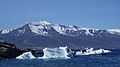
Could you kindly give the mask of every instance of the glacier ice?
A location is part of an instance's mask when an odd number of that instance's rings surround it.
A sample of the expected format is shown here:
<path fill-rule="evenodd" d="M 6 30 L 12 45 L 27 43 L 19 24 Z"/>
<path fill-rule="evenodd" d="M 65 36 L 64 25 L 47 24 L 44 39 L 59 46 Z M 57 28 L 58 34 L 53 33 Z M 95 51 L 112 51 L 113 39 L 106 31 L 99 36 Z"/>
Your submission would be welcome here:
<path fill-rule="evenodd" d="M 74 55 L 73 51 L 72 51 L 69 49 L 68 49 L 67 45 L 66 47 L 52 48 L 47 48 L 47 47 L 43 49 L 43 53 L 44 53 L 43 57 L 37 57 L 38 60 L 39 59 L 54 59 L 52 58 L 59 59 L 70 59 L 68 58 L 73 57 L 73 53 Z M 109 53 L 112 51 L 103 49 L 94 50 L 93 48 L 86 48 L 86 49 L 76 52 L 76 55 L 86 55 L 99 54 Z M 36 57 L 33 56 L 31 52 L 26 52 L 21 55 L 15 58 L 18 59 L 35 59 Z"/>
<path fill-rule="evenodd" d="M 66 59 L 71 57 L 68 57 L 69 54 L 66 49 L 68 48 L 66 47 L 60 47 L 58 48 L 47 48 L 43 49 L 44 55 L 43 57 L 38 57 L 41 58 L 48 59 L 52 58 L 56 58 L 61 59 L 59 58 Z"/>
<path fill-rule="evenodd" d="M 32 54 L 31 52 L 26 52 L 21 55 L 15 58 L 18 59 L 35 59 L 35 58 Z"/>
<path fill-rule="evenodd" d="M 76 55 L 86 55 L 99 54 L 110 53 L 112 51 L 103 49 L 94 50 L 93 48 L 87 48 L 87 49 L 76 52 Z"/>

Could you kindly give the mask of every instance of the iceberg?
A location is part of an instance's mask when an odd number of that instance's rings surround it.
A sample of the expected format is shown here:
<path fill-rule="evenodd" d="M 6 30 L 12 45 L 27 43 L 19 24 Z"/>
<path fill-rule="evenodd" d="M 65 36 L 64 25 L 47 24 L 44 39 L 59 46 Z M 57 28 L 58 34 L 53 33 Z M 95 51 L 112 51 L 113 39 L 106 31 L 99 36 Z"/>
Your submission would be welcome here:
<path fill-rule="evenodd" d="M 26 52 L 21 55 L 15 58 L 18 59 L 35 59 L 35 58 L 32 54 L 31 52 Z"/>
<path fill-rule="evenodd" d="M 99 50 L 95 50 L 96 54 L 100 54 L 103 53 L 101 54 L 107 53 L 111 53 L 111 51 L 110 50 L 100 49 Z"/>
<path fill-rule="evenodd" d="M 39 58 L 48 59 L 55 58 L 62 59 L 66 59 L 71 58 L 69 56 L 69 52 L 66 50 L 68 49 L 67 46 L 66 47 L 52 48 L 44 48 L 43 51 L 44 54 L 43 57 L 37 57 Z"/>
<path fill-rule="evenodd" d="M 86 49 L 76 52 L 76 55 L 87 55 L 98 54 L 111 53 L 111 51 L 109 50 L 101 49 L 95 50 L 92 48 L 86 48 Z"/>

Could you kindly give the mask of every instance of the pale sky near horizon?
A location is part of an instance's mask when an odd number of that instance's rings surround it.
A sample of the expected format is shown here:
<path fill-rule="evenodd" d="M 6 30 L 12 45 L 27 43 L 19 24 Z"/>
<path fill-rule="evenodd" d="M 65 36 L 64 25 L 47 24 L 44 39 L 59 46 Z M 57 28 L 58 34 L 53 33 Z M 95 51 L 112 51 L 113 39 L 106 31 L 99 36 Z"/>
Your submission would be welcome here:
<path fill-rule="evenodd" d="M 81 27 L 96 28 L 104 29 L 111 28 L 120 28 L 120 0 L 0 0 L 0 29 L 10 29 L 22 26 L 26 24 L 28 22 L 37 21 L 41 21 L 39 20 L 45 19 L 49 22 L 56 24 L 69 25 L 76 25 Z"/>

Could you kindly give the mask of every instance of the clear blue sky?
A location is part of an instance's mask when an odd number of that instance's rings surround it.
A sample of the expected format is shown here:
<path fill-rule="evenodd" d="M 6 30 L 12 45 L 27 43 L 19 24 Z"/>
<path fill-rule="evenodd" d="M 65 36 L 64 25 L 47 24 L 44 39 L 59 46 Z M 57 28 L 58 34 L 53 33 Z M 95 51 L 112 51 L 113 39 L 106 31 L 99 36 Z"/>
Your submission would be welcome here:
<path fill-rule="evenodd" d="M 2 29 L 15 28 L 23 25 L 27 23 L 25 22 L 32 21 L 38 21 L 44 18 L 48 21 L 52 23 L 56 23 L 66 25 L 75 25 L 83 27 L 89 27 L 105 29 L 108 28 L 120 28 L 120 0 L 0 0 L 0 29 Z"/>

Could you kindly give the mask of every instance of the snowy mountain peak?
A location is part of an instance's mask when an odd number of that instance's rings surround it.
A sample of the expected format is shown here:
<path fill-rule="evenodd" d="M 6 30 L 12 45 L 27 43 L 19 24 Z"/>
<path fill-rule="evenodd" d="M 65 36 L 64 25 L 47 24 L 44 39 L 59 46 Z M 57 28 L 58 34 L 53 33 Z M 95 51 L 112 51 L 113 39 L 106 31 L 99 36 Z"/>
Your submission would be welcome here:
<path fill-rule="evenodd" d="M 77 30 L 74 26 L 70 25 L 68 25 L 69 29 L 70 30 L 77 31 Z"/>
<path fill-rule="evenodd" d="M 55 24 L 53 27 L 54 30 L 61 34 L 66 34 L 64 32 L 64 28 L 59 25 L 60 24 Z"/>
<path fill-rule="evenodd" d="M 12 31 L 12 29 L 7 29 L 9 30 L 3 30 L 2 29 L 1 34 L 6 34 Z"/>
<path fill-rule="evenodd" d="M 47 35 L 51 35 L 50 32 L 51 34 L 50 30 L 52 30 L 53 33 L 54 32 L 56 31 L 57 32 L 60 34 L 67 35 L 74 35 L 72 36 L 82 34 L 94 36 L 94 34 L 97 34 L 95 33 L 100 34 L 103 32 L 104 32 L 104 31 L 100 29 L 88 28 L 84 28 L 71 25 L 66 25 L 52 24 L 44 20 L 41 21 L 37 22 L 33 22 L 28 24 L 30 29 L 31 29 L 32 32 L 38 34 L 46 36 Z M 118 34 L 119 36 L 120 32 L 120 29 L 109 29 L 105 31 L 111 34 Z M 55 30 L 53 32 L 52 28 L 53 29 Z M 79 33 L 80 34 L 75 34 L 75 33 Z"/>
<path fill-rule="evenodd" d="M 112 34 L 120 34 L 120 29 L 108 29 L 107 31 Z"/>
<path fill-rule="evenodd" d="M 34 22 L 30 22 L 27 24 L 26 25 L 30 27 L 33 26 L 47 26 L 52 24 L 44 20 L 41 21 Z"/>
<path fill-rule="evenodd" d="M 55 32 L 55 35 L 57 31 L 58 34 L 66 35 L 75 36 L 82 35 L 80 34 L 84 35 L 82 34 L 89 35 L 93 36 L 97 34 L 100 35 L 100 34 L 105 32 L 108 33 L 112 34 L 116 34 L 120 35 L 120 29 L 108 29 L 104 31 L 105 30 L 90 28 L 84 28 L 76 26 L 70 25 L 66 25 L 52 24 L 44 20 L 36 22 L 32 22 L 25 25 L 24 26 L 14 30 L 20 31 L 18 32 L 21 33 L 27 32 L 30 33 L 31 32 L 37 34 L 46 36 L 49 35 L 53 35 Z M 1 32 L 0 30 L 0 34 L 6 34 L 12 31 L 13 30 L 2 30 Z"/>
<path fill-rule="evenodd" d="M 43 20 L 38 23 L 41 25 L 49 25 L 52 24 L 48 22 L 44 20 Z"/>

